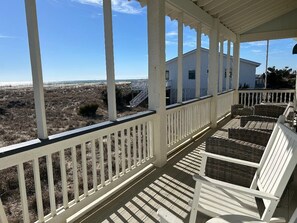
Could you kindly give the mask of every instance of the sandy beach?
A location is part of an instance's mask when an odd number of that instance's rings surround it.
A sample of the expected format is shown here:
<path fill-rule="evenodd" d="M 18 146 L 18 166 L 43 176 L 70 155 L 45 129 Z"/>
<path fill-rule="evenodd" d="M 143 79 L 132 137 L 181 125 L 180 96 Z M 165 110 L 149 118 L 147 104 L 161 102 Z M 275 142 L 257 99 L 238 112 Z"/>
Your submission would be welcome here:
<path fill-rule="evenodd" d="M 90 125 L 108 120 L 107 106 L 103 99 L 102 93 L 106 88 L 106 86 L 101 84 L 79 84 L 81 85 L 51 86 L 45 87 L 45 105 L 48 130 L 49 135 L 51 135 L 73 129 Z M 6 146 L 26 141 L 37 138 L 37 132 L 35 118 L 34 97 L 32 87 L 2 87 L 0 90 L 0 148 Z M 128 108 L 124 105 L 129 103 L 131 96 L 130 88 L 129 84 L 120 84 L 116 86 L 121 89 L 122 89 L 124 106 L 118 106 L 118 116 L 120 117 L 136 113 L 148 109 L 140 106 L 133 109 Z M 89 104 L 99 104 L 95 117 L 85 117 L 78 114 L 79 108 L 84 105 L 88 105 Z"/>

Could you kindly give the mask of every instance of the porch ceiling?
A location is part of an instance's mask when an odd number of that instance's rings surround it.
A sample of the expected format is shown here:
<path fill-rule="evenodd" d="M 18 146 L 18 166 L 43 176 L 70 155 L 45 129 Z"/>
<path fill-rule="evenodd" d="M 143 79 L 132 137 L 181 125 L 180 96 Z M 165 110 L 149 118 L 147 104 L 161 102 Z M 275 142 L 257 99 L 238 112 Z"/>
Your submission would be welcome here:
<path fill-rule="evenodd" d="M 297 0 L 232 0 L 190 0 L 193 2 L 206 12 L 213 17 L 218 18 L 220 22 L 235 33 L 242 34 L 258 26 L 266 23 L 283 15 L 284 15 L 297 8 Z"/>
<path fill-rule="evenodd" d="M 213 17 L 219 19 L 222 24 L 235 33 L 241 35 L 243 41 L 249 41 L 267 39 L 285 38 L 297 36 L 297 26 L 295 21 L 297 20 L 297 0 L 221 0 L 189 0 L 196 4 L 204 11 Z"/>
<path fill-rule="evenodd" d="M 297 0 L 182 0 L 166 0 L 166 15 L 173 19 L 178 19 L 182 10 L 183 12 L 183 20 L 184 24 L 194 28 L 201 26 L 203 33 L 208 34 L 213 24 L 213 19 L 217 17 L 220 23 L 220 28 L 219 26 L 221 38 L 228 39 L 232 41 L 236 41 L 236 34 L 240 34 L 240 41 L 242 42 L 273 39 L 290 38 L 297 37 Z M 138 0 L 143 6 L 146 5 L 147 0 Z"/>

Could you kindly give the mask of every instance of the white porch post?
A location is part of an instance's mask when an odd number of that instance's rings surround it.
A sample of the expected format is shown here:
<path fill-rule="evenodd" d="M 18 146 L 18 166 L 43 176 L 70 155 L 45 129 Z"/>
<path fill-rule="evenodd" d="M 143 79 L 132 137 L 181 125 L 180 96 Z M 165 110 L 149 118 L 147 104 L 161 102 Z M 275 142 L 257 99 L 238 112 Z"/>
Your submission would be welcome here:
<path fill-rule="evenodd" d="M 153 134 L 154 140 L 153 146 L 154 154 L 156 158 L 155 166 L 160 167 L 166 164 L 167 160 L 166 127 L 166 102 L 165 93 L 166 89 L 165 84 L 165 0 L 160 0 L 156 1 L 147 1 L 148 27 L 148 76 L 149 78 L 148 83 L 149 105 L 149 110 L 156 110 L 156 118 L 153 124 Z"/>
<path fill-rule="evenodd" d="M 230 88 L 230 67 L 231 63 L 230 58 L 231 45 L 231 41 L 229 39 L 227 42 L 227 56 L 226 71 L 226 90 L 229 90 Z"/>
<path fill-rule="evenodd" d="M 224 75 L 223 66 L 223 57 L 224 41 L 223 37 L 220 41 L 220 58 L 219 67 L 220 65 L 219 70 L 219 92 L 222 92 L 223 90 L 223 79 Z"/>
<path fill-rule="evenodd" d="M 210 39 L 209 60 L 209 68 L 208 87 L 208 91 L 211 96 L 212 94 L 211 107 L 211 127 L 214 128 L 217 126 L 217 104 L 218 84 L 218 28 L 219 20 L 215 18 L 214 23 L 214 24 L 210 32 Z"/>
<path fill-rule="evenodd" d="M 196 50 L 196 78 L 195 76 L 196 80 L 195 95 L 195 97 L 199 99 L 200 98 L 200 94 L 201 84 L 200 85 L 201 79 L 201 33 L 201 25 L 199 24 L 197 24 L 196 33 L 197 31 Z"/>
<path fill-rule="evenodd" d="M 240 103 L 239 102 L 239 94 L 238 90 L 239 88 L 239 84 L 240 66 L 240 37 L 237 33 L 236 41 L 233 45 L 234 49 L 233 58 L 233 87 L 235 91 L 234 94 L 234 104 Z"/>
<path fill-rule="evenodd" d="M 117 116 L 116 105 L 115 82 L 114 60 L 113 39 L 112 21 L 112 17 L 111 0 L 105 0 L 103 1 L 104 23 L 105 44 L 106 64 L 107 86 L 108 109 L 109 119 L 110 120 L 116 120 Z"/>
<path fill-rule="evenodd" d="M 34 93 L 34 97 L 36 117 L 38 136 L 38 138 L 43 139 L 48 138 L 46 119 L 45 107 L 44 96 L 43 82 L 42 69 L 40 51 L 39 37 L 37 16 L 36 9 L 36 4 L 35 0 L 25 0 L 27 26 L 29 45 L 31 65 L 33 83 Z"/>
<path fill-rule="evenodd" d="M 183 15 L 184 14 L 180 13 L 178 19 L 178 68 L 177 87 L 177 102 L 180 103 L 183 101 Z"/>

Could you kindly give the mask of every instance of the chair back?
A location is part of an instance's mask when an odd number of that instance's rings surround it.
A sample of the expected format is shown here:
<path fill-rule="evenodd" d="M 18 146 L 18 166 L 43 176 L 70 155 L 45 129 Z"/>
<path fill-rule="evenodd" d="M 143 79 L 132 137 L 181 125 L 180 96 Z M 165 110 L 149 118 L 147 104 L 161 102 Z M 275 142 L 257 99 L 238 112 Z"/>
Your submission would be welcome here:
<path fill-rule="evenodd" d="M 251 187 L 255 188 L 256 185 L 259 189 L 259 190 L 273 195 L 280 198 L 293 172 L 297 162 L 297 134 L 295 133 L 279 122 L 275 126 L 271 136 L 269 140 L 260 162 L 260 166 L 256 173 Z M 269 200 L 264 200 L 263 199 L 267 214 L 269 212 L 273 214 L 278 202 L 273 202 Z"/>

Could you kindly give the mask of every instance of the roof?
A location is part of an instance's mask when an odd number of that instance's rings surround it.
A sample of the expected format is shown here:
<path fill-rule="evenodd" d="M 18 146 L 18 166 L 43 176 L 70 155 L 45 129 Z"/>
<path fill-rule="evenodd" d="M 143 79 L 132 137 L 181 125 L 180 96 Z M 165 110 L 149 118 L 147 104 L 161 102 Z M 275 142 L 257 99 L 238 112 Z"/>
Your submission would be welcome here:
<path fill-rule="evenodd" d="M 251 64 L 257 67 L 261 65 L 262 64 L 254 61 L 253 61 L 241 58 L 240 57 L 240 62 L 242 62 L 246 63 Z M 184 58 L 186 56 L 189 56 L 195 53 L 196 53 L 196 49 L 192 50 L 188 52 L 183 54 Z M 174 58 L 167 61 L 166 60 L 166 64 L 169 63 L 175 62 L 177 59 L 177 57 Z M 205 48 L 201 48 L 202 51 L 206 52 L 210 51 L 209 50 Z M 224 53 L 224 57 L 227 57 L 226 53 L 225 55 Z M 231 59 L 234 57 L 230 56 Z"/>

